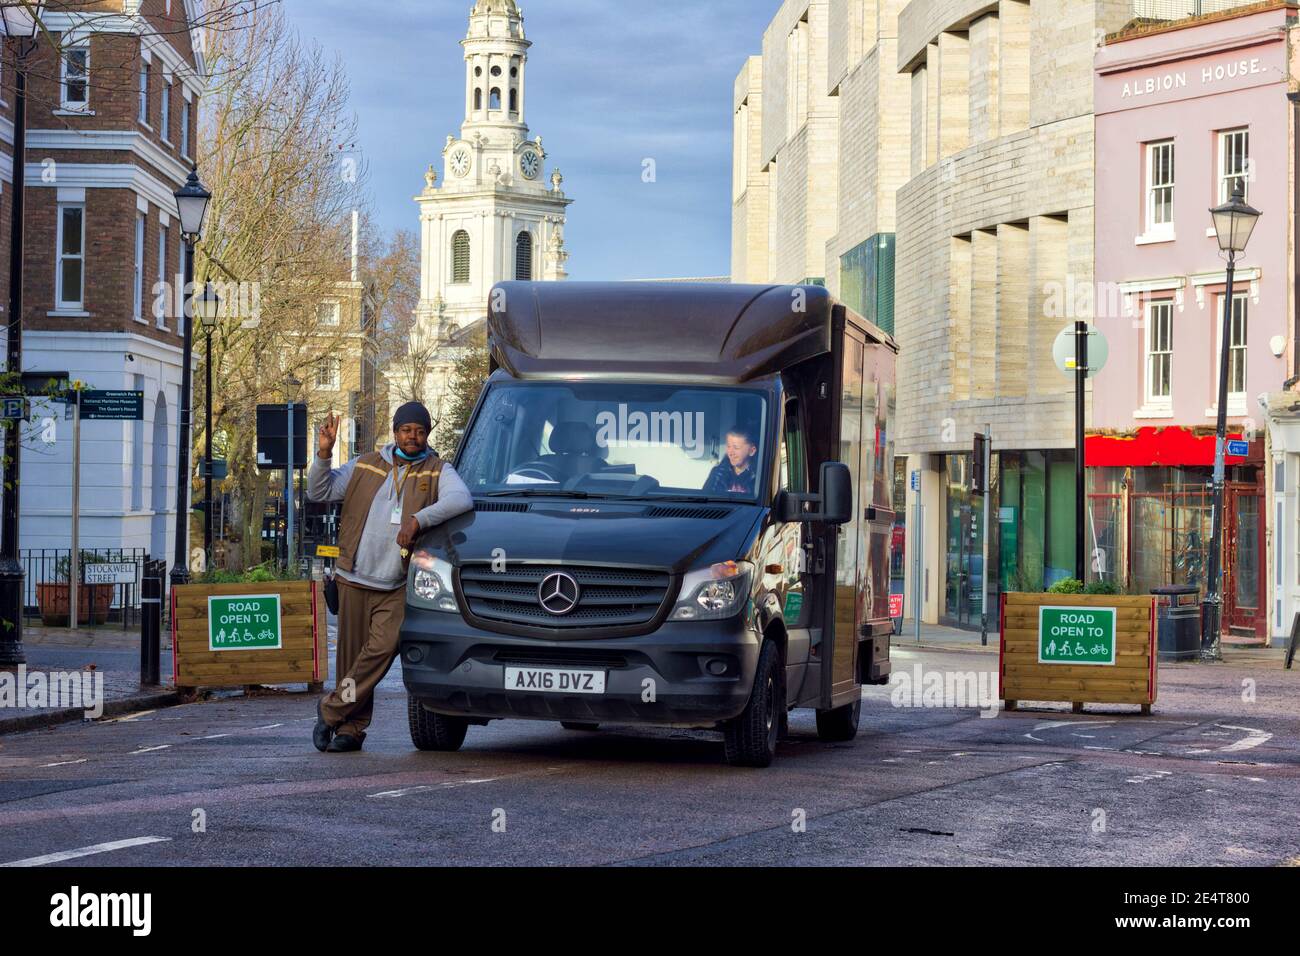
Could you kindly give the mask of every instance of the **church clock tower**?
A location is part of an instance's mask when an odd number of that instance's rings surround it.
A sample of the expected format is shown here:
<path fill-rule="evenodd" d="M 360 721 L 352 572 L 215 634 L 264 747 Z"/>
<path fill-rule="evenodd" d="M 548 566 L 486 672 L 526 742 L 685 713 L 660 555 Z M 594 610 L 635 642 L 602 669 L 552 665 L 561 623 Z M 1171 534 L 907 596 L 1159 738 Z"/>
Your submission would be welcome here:
<path fill-rule="evenodd" d="M 453 347 L 468 327 L 485 319 L 491 286 L 501 280 L 561 280 L 567 277 L 564 227 L 569 199 L 564 194 L 559 170 L 546 174 L 547 153 L 539 136 L 531 137 L 526 121 L 526 69 L 530 42 L 525 38 L 524 19 L 515 0 L 476 0 L 470 15 L 468 32 L 462 43 L 465 65 L 465 116 L 458 136 L 448 136 L 442 153 L 442 183 L 433 165 L 426 172 L 424 190 L 415 199 L 420 211 L 421 283 L 417 318 L 420 335 Z"/>

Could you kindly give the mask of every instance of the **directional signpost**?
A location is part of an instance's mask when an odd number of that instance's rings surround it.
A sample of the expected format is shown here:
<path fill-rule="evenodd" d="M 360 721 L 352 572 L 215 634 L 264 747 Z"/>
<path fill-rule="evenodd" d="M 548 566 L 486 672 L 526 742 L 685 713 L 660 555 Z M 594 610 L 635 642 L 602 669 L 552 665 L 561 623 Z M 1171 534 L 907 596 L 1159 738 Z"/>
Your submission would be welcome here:
<path fill-rule="evenodd" d="M 1227 443 L 1226 454 L 1230 457 L 1246 457 L 1249 453 L 1249 443 L 1244 440 L 1229 440 Z"/>
<path fill-rule="evenodd" d="M 137 391 L 87 390 L 80 393 L 80 415 L 83 420 L 143 420 L 143 404 L 144 392 Z"/>
<path fill-rule="evenodd" d="M 74 630 L 78 625 L 79 596 L 77 591 L 80 576 L 79 557 L 80 439 L 81 419 L 128 421 L 143 419 L 143 391 L 113 391 L 84 390 L 69 392 L 65 400 L 73 409 L 72 526 L 71 554 L 69 584 L 70 610 L 70 627 Z"/>

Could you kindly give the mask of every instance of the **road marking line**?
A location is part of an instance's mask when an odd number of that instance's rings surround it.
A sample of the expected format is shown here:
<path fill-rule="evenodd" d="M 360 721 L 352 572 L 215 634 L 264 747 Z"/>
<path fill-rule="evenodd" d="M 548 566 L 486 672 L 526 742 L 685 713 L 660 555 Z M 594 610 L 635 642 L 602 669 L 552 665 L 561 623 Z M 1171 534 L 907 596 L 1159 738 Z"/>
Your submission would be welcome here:
<path fill-rule="evenodd" d="M 1250 749 L 1260 745 L 1271 739 L 1273 734 L 1258 729 L 1229 725 L 1216 725 L 1225 729 L 1241 731 L 1247 733 L 1247 737 L 1221 748 L 1220 752 L 1235 752 Z"/>
<path fill-rule="evenodd" d="M 479 784 L 496 781 L 501 778 L 484 778 L 459 781 L 450 781 L 435 785 L 420 785 L 366 795 L 372 798 L 393 798 L 415 793 L 433 790 L 449 789 L 472 784 Z"/>
<path fill-rule="evenodd" d="M 268 725 L 251 728 L 254 730 L 271 729 L 283 726 L 281 722 Z"/>
<path fill-rule="evenodd" d="M 1067 720 L 1065 721 L 1052 721 L 1041 723 L 1033 728 L 1032 732 L 1023 734 L 1024 737 L 1039 742 L 1046 742 L 1039 738 L 1033 735 L 1037 732 L 1064 726 L 1108 726 L 1113 725 L 1116 721 L 1077 721 Z"/>
<path fill-rule="evenodd" d="M 204 740 L 218 739 L 221 738 L 231 736 L 231 733 L 222 733 L 201 737 L 197 739 Z"/>
<path fill-rule="evenodd" d="M 103 843 L 72 850 L 63 851 L 6 863 L 0 863 L 0 867 L 18 867 L 39 866 L 56 863 L 125 848 L 163 842 L 170 842 L 171 838 L 151 836 Z"/>
<path fill-rule="evenodd" d="M 98 721 L 104 723 L 127 722 L 132 722 L 136 720 L 140 717 L 155 713 L 155 710 L 145 710 L 118 717 Z"/>
<path fill-rule="evenodd" d="M 81 759 L 49 763 L 41 766 L 46 767 L 54 767 L 77 764 L 86 763 L 88 758 L 79 758 Z"/>
<path fill-rule="evenodd" d="M 136 755 L 160 750 L 169 748 L 172 745 L 167 745 L 158 745 L 150 747 L 145 747 L 129 753 L 128 755 Z"/>

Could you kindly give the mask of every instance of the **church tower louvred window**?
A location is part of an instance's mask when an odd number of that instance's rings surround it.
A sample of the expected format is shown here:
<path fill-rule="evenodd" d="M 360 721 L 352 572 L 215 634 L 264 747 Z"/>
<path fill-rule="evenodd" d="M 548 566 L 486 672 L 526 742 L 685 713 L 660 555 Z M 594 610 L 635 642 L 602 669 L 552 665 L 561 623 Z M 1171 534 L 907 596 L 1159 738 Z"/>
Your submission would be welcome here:
<path fill-rule="evenodd" d="M 456 283 L 468 283 L 470 279 L 471 262 L 470 257 L 470 239 L 468 233 L 462 229 L 453 234 L 452 243 L 452 281 Z"/>
<path fill-rule="evenodd" d="M 515 276 L 518 281 L 531 281 L 533 277 L 532 261 L 533 257 L 533 241 L 531 233 L 527 231 L 523 231 L 518 234 L 516 241 L 516 257 Z"/>

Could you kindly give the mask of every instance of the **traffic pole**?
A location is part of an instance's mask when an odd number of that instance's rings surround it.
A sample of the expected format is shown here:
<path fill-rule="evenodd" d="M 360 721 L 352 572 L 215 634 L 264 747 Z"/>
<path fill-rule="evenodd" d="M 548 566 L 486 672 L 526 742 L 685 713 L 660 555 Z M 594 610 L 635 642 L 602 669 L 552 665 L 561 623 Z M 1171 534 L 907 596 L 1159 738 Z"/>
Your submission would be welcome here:
<path fill-rule="evenodd" d="M 1085 418 L 1085 393 L 1088 370 L 1088 323 L 1081 319 L 1075 320 L 1076 357 L 1075 379 L 1076 387 L 1075 402 L 1076 500 L 1075 504 L 1076 534 L 1076 548 L 1075 553 L 1076 577 L 1081 583 L 1086 581 L 1085 517 L 1086 499 L 1084 440 Z"/>

